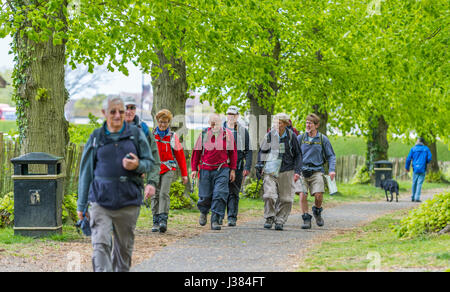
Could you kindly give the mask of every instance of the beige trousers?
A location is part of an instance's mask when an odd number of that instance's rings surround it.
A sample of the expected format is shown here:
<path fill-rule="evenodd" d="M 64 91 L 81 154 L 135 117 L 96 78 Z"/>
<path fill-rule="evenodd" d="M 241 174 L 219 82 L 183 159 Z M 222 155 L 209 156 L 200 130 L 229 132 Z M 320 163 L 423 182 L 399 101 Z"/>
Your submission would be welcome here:
<path fill-rule="evenodd" d="M 278 178 L 270 175 L 264 175 L 264 183 L 263 187 L 264 191 L 263 199 L 265 203 L 264 210 L 264 218 L 266 219 L 270 217 L 274 217 L 274 222 L 280 224 L 284 224 L 287 220 L 292 208 L 294 196 L 294 182 L 293 178 L 294 174 L 294 170 L 280 173 Z"/>

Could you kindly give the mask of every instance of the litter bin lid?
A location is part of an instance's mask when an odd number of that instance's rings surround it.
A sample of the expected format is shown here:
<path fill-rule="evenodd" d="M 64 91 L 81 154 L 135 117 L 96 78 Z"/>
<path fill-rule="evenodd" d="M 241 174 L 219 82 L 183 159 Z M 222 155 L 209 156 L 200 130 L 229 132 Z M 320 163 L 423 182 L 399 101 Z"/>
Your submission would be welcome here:
<path fill-rule="evenodd" d="M 374 165 L 382 165 L 386 164 L 390 165 L 394 164 L 390 161 L 386 160 L 382 160 L 374 162 Z"/>
<path fill-rule="evenodd" d="M 33 152 L 22 155 L 16 158 L 11 159 L 12 164 L 57 164 L 61 159 L 62 161 L 63 157 L 58 157 L 47 153 L 41 152 Z"/>

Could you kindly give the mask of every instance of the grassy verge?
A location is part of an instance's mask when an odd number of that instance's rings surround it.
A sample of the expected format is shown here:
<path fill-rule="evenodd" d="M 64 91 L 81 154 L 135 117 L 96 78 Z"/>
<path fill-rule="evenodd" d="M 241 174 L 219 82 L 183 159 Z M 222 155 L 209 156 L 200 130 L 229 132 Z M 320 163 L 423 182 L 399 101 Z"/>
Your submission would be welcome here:
<path fill-rule="evenodd" d="M 340 234 L 320 244 L 307 252 L 307 257 L 302 260 L 299 271 L 365 271 L 369 270 L 388 271 L 444 271 L 450 269 L 450 234 L 438 235 L 434 234 L 410 239 L 399 239 L 391 230 L 390 225 L 397 224 L 408 211 L 402 210 L 379 218 L 366 226 L 349 231 L 344 231 Z"/>

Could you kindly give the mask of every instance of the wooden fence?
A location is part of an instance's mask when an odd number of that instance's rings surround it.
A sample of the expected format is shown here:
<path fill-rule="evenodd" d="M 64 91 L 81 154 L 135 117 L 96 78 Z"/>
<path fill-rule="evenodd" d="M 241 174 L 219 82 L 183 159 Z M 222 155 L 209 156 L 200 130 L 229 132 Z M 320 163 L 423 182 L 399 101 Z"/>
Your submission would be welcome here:
<path fill-rule="evenodd" d="M 13 173 L 13 166 L 10 160 L 20 155 L 19 144 L 10 139 L 5 139 L 3 133 L 0 132 L 0 196 L 13 191 L 13 183 L 11 176 Z M 79 170 L 81 158 L 84 146 L 77 145 L 70 143 L 66 149 L 64 170 L 65 172 L 65 184 L 64 188 L 65 194 L 77 193 Z M 352 155 L 348 156 L 338 157 L 336 163 L 336 178 L 337 182 L 346 183 L 350 182 L 356 173 L 359 166 L 364 165 L 365 159 L 363 156 Z M 406 158 L 394 158 L 389 160 L 393 163 L 393 177 L 397 180 L 408 180 L 411 179 L 404 169 L 405 162 Z M 445 162 L 439 162 L 440 167 L 443 171 L 450 166 L 450 161 Z"/>
<path fill-rule="evenodd" d="M 9 139 L 5 139 L 3 133 L 0 132 L 0 196 L 13 191 L 13 181 L 11 177 L 13 174 L 13 164 L 9 161 L 13 158 L 20 156 L 19 142 Z M 65 194 L 77 193 L 79 170 L 81 158 L 84 147 L 70 143 L 66 149 L 65 158 L 63 169 L 65 172 L 65 182 L 64 186 Z"/>
<path fill-rule="evenodd" d="M 353 155 L 345 156 L 337 157 L 336 162 L 336 182 L 346 183 L 350 182 L 357 172 L 359 167 L 365 164 L 365 157 L 361 156 Z M 392 158 L 388 160 L 393 163 L 392 168 L 392 177 L 396 180 L 409 180 L 411 179 L 409 175 L 405 170 L 406 156 L 401 158 Z M 439 164 L 441 171 L 445 171 L 450 165 L 450 161 L 445 161 L 443 162 L 439 161 Z"/>

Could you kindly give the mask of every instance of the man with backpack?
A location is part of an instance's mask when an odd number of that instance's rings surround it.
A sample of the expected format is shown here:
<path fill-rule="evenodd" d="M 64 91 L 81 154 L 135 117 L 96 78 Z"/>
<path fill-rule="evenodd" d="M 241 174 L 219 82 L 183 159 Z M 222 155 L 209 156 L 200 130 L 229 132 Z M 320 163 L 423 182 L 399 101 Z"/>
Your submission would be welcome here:
<path fill-rule="evenodd" d="M 302 163 L 302 159 L 296 136 L 292 131 L 288 129 L 289 123 L 289 116 L 283 113 L 275 115 L 273 122 L 273 127 L 265 136 L 262 142 L 258 155 L 258 161 L 255 167 L 259 176 L 263 176 L 264 204 L 264 215 L 265 221 L 264 228 L 271 229 L 274 223 L 276 230 L 282 230 L 291 212 L 294 196 L 294 184 L 300 177 Z"/>
<path fill-rule="evenodd" d="M 150 170 L 147 174 L 147 181 L 146 192 L 148 196 L 154 195 L 156 191 L 156 186 L 158 185 L 160 177 L 159 176 L 159 168 L 160 160 L 156 143 L 155 139 L 153 135 L 151 135 L 150 130 L 148 126 L 144 121 L 140 120 L 139 116 L 135 113 L 137 109 L 135 100 L 131 97 L 124 98 L 125 112 L 125 122 L 126 122 L 139 128 L 143 131 L 148 140 L 149 145 L 154 159 L 154 164 L 152 165 Z"/>
<path fill-rule="evenodd" d="M 239 114 L 239 109 L 235 106 L 230 106 L 227 110 L 227 120 L 224 124 L 224 128 L 226 128 L 232 132 L 237 145 L 237 166 L 235 180 L 229 183 L 229 194 L 226 206 L 227 208 L 228 222 L 228 226 L 236 226 L 238 212 L 239 196 L 240 191 L 244 178 L 248 176 L 250 173 L 252 162 L 252 151 L 250 145 L 250 138 L 248 130 L 238 122 Z"/>
<path fill-rule="evenodd" d="M 85 216 L 90 219 L 92 234 L 91 238 L 93 247 L 92 265 L 94 271 L 129 271 L 131 264 L 134 241 L 134 233 L 142 202 L 143 181 L 141 176 L 149 171 L 154 161 L 145 135 L 139 128 L 124 122 L 125 109 L 123 99 L 116 97 L 110 97 L 104 101 L 102 112 L 106 120 L 101 128 L 94 130 L 86 144 L 81 158 L 78 192 L 77 210 L 79 219 L 83 220 Z M 86 210 L 90 202 L 90 210 Z"/>
<path fill-rule="evenodd" d="M 192 171 L 191 175 L 193 180 L 195 180 L 199 170 L 199 199 L 197 205 L 201 214 L 199 220 L 199 225 L 204 226 L 207 222 L 207 215 L 211 209 L 211 230 L 221 230 L 220 219 L 224 217 L 226 203 L 229 193 L 229 181 L 233 182 L 235 179 L 235 174 L 237 163 L 237 153 L 236 146 L 233 135 L 230 131 L 222 126 L 222 122 L 218 114 L 212 114 L 209 118 L 210 127 L 202 131 L 194 147 L 192 154 L 191 165 Z"/>
<path fill-rule="evenodd" d="M 160 177 L 157 187 L 156 193 L 151 200 L 153 219 L 153 223 L 152 232 L 159 232 L 164 233 L 167 229 L 167 224 L 170 207 L 170 190 L 172 182 L 176 179 L 176 171 L 179 166 L 183 184 L 188 184 L 188 175 L 184 151 L 177 135 L 170 130 L 170 124 L 173 118 L 172 114 L 168 109 L 163 109 L 156 114 L 157 127 L 153 131 L 151 135 L 156 140 L 160 161 L 159 175 Z M 147 199 L 150 195 L 146 186 L 145 196 Z"/>
<path fill-rule="evenodd" d="M 323 175 L 325 171 L 324 164 L 328 162 L 329 173 L 331 180 L 335 179 L 335 172 L 336 158 L 331 144 L 328 138 L 318 131 L 320 120 L 318 116 L 314 114 L 309 114 L 306 119 L 306 130 L 304 134 L 298 136 L 298 141 L 302 154 L 303 159 L 302 174 L 302 180 L 299 180 L 296 185 L 296 191 L 300 196 L 300 203 L 303 214 L 302 216 L 303 222 L 302 229 L 311 229 L 311 216 L 308 212 L 308 204 L 307 197 L 308 191 L 315 198 L 315 202 L 312 208 L 312 212 L 318 226 L 323 226 L 324 222 L 321 214 L 323 210 L 322 205 L 325 188 Z"/>

